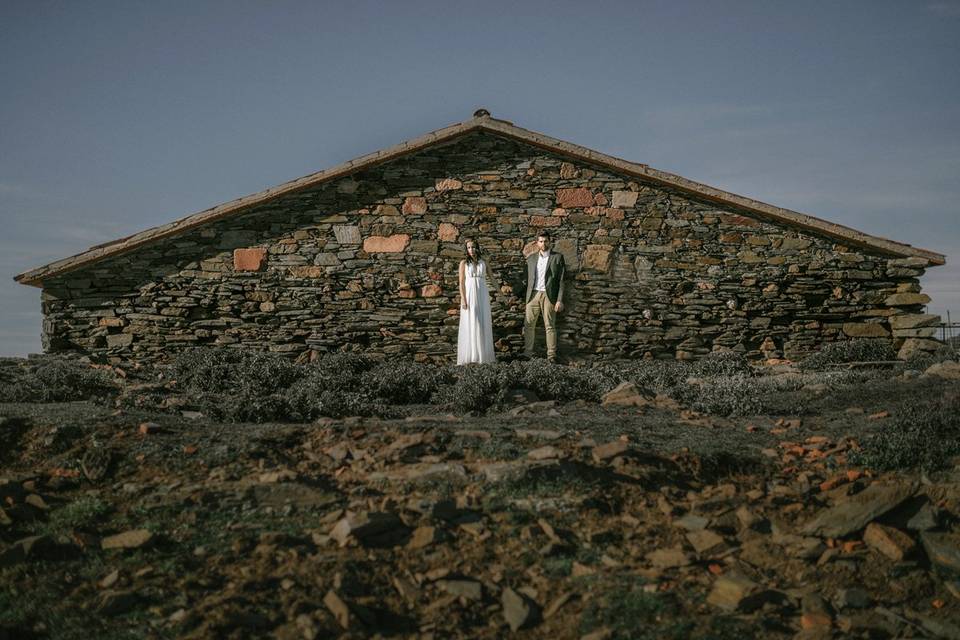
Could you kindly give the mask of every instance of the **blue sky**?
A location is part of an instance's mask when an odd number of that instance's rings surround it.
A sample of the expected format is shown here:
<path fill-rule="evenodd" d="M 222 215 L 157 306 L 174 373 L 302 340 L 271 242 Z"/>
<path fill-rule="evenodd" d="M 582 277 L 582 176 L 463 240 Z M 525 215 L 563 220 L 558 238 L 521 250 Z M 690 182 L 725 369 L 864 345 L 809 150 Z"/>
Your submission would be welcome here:
<path fill-rule="evenodd" d="M 12 282 L 15 274 L 102 243 L 265 188 L 470 117 L 480 105 L 520 126 L 754 198 L 948 255 L 948 265 L 931 270 L 921 283 L 933 299 L 930 312 L 960 312 L 960 1 L 700 2 L 283 2 L 60 2 L 0 0 L 0 356 L 40 351 L 40 290 Z"/>

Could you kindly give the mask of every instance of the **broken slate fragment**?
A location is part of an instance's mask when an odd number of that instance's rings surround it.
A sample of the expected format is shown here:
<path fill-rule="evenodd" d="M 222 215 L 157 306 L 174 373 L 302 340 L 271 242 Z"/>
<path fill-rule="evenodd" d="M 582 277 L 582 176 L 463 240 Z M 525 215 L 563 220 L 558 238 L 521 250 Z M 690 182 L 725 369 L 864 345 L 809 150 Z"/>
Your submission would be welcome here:
<path fill-rule="evenodd" d="M 741 574 L 732 572 L 719 577 L 714 584 L 713 588 L 707 599 L 707 603 L 729 612 L 738 611 L 749 612 L 758 608 L 770 599 L 770 591 Z"/>
<path fill-rule="evenodd" d="M 801 609 L 802 607 L 801 624 L 801 628 L 805 630 L 814 629 L 829 630 L 833 623 L 832 611 L 826 600 L 820 595 L 816 593 L 808 593 L 802 598 Z"/>
<path fill-rule="evenodd" d="M 323 600 L 324 604 L 342 628 L 347 629 L 350 627 L 351 619 L 350 610 L 348 606 L 339 596 L 334 590 L 328 591 Z"/>
<path fill-rule="evenodd" d="M 158 423 L 152 422 L 144 422 L 139 425 L 138 430 L 141 435 L 154 435 L 161 432 L 162 428 Z"/>
<path fill-rule="evenodd" d="M 659 549 L 646 554 L 646 558 L 654 567 L 664 569 L 682 567 L 691 564 L 691 558 L 680 547 L 666 549 Z"/>
<path fill-rule="evenodd" d="M 126 591 L 107 591 L 102 594 L 97 608 L 97 612 L 104 615 L 118 615 L 126 613 L 135 607 L 139 599 L 138 595 L 133 591 L 128 590 Z"/>
<path fill-rule="evenodd" d="M 807 535 L 818 535 L 822 537 L 842 537 L 861 529 L 873 520 L 894 508 L 916 492 L 916 483 L 897 482 L 893 483 L 874 483 L 863 491 L 823 511 L 815 518 L 804 526 L 801 531 Z"/>
<path fill-rule="evenodd" d="M 502 590 L 501 599 L 504 618 L 512 631 L 516 631 L 523 628 L 527 628 L 533 625 L 539 616 L 539 607 L 528 597 L 515 591 L 508 586 Z"/>
<path fill-rule="evenodd" d="M 602 406 L 643 407 L 648 405 L 655 399 L 655 394 L 645 389 L 638 387 L 633 382 L 624 382 L 603 396 L 601 400 Z"/>
<path fill-rule="evenodd" d="M 725 543 L 723 537 L 707 529 L 703 529 L 698 531 L 693 531 L 686 534 L 687 540 L 698 554 L 702 555 L 717 551 L 723 547 Z"/>
<path fill-rule="evenodd" d="M 24 501 L 26 505 L 27 504 L 41 511 L 46 511 L 50 509 L 49 505 L 46 502 L 39 494 L 30 493 L 32 494 L 27 495 Z"/>
<path fill-rule="evenodd" d="M 532 460 L 542 460 L 559 458 L 563 456 L 563 451 L 551 445 L 546 445 L 533 450 L 532 450 L 527 453 L 527 457 Z"/>
<path fill-rule="evenodd" d="M 863 540 L 867 545 L 875 549 L 895 562 L 900 562 L 913 553 L 917 547 L 914 540 L 907 534 L 895 528 L 871 522 L 864 531 Z"/>
<path fill-rule="evenodd" d="M 469 579 L 444 579 L 437 582 L 437 586 L 448 593 L 454 596 L 461 597 L 467 600 L 478 601 L 482 600 L 482 586 L 480 582 Z"/>
<path fill-rule="evenodd" d="M 960 575 L 960 534 L 943 532 L 922 532 L 920 536 L 922 545 L 931 563 L 940 569 L 955 575 Z"/>
<path fill-rule="evenodd" d="M 906 524 L 906 528 L 912 531 L 926 531 L 937 528 L 940 520 L 938 511 L 934 505 L 929 502 L 925 502 L 910 518 Z"/>
<path fill-rule="evenodd" d="M 602 462 L 611 459 L 628 451 L 629 447 L 628 443 L 621 440 L 617 440 L 597 446 L 592 449 L 592 455 L 595 461 Z"/>
<path fill-rule="evenodd" d="M 555 598 L 548 606 L 543 615 L 544 619 L 549 619 L 554 615 L 567 603 L 577 596 L 572 592 L 566 592 Z"/>
<path fill-rule="evenodd" d="M 143 529 L 137 529 L 124 532 L 111 536 L 106 537 L 101 540 L 101 548 L 105 550 L 114 549 L 140 548 L 150 543 L 154 536 L 150 531 Z"/>
<path fill-rule="evenodd" d="M 872 605 L 873 601 L 871 597 L 867 591 L 858 587 L 839 589 L 834 600 L 835 604 L 838 609 L 864 609 Z"/>
<path fill-rule="evenodd" d="M 407 537 L 408 529 L 396 514 L 385 512 L 372 512 L 356 513 L 348 512 L 333 528 L 330 533 L 330 537 L 337 541 L 341 547 L 346 546 L 351 538 L 366 546 L 389 546 L 400 542 Z"/>
<path fill-rule="evenodd" d="M 104 589 L 108 589 L 112 587 L 119 581 L 120 575 L 119 570 L 114 570 L 98 582 L 98 586 Z"/>
<path fill-rule="evenodd" d="M 682 528 L 688 531 L 700 531 L 706 528 L 709 523 L 709 518 L 693 514 L 687 514 L 679 518 L 678 518 L 673 521 L 674 526 Z"/>
<path fill-rule="evenodd" d="M 435 527 L 429 526 L 421 526 L 414 530 L 410 540 L 407 545 L 408 548 L 414 550 L 427 547 L 440 541 L 440 533 Z"/>

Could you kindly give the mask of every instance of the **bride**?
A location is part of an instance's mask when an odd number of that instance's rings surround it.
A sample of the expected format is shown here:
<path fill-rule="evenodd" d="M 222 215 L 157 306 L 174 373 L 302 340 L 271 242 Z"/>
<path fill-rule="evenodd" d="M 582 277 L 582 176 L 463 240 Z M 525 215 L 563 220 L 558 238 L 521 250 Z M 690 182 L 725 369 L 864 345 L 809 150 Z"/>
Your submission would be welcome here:
<path fill-rule="evenodd" d="M 487 282 L 487 266 L 478 243 L 472 237 L 465 241 L 466 258 L 459 263 L 459 289 L 461 302 L 458 341 L 457 365 L 473 363 L 490 363 L 495 361 L 490 304 Z"/>

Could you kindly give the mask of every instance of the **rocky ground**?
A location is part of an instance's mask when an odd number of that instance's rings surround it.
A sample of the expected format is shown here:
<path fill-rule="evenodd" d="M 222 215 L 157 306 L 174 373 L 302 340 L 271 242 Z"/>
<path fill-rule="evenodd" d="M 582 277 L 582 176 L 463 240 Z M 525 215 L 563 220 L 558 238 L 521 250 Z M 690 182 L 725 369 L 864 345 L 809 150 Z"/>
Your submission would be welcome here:
<path fill-rule="evenodd" d="M 843 389 L 806 383 L 804 410 L 798 414 L 722 416 L 698 412 L 672 398 L 625 383 L 598 402 L 543 400 L 527 389 L 515 389 L 485 415 L 447 413 L 436 405 L 407 405 L 396 416 L 323 418 L 310 423 L 231 424 L 218 422 L 195 410 L 157 411 L 111 397 L 100 401 L 0 403 L 0 639 L 47 638 L 530 638 L 960 638 L 960 458 L 936 470 L 877 471 L 854 461 L 869 436 L 919 403 L 958 394 L 957 366 L 949 363 L 928 375 L 900 371 Z M 786 364 L 764 375 L 802 376 Z M 145 390 L 127 379 L 126 399 Z"/>

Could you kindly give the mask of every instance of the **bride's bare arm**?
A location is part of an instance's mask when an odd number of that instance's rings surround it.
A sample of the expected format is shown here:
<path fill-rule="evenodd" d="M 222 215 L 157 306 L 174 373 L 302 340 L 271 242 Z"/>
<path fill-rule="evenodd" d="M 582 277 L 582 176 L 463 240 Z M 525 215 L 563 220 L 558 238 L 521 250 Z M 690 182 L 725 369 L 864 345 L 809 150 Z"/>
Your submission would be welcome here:
<path fill-rule="evenodd" d="M 459 291 L 461 302 L 461 308 L 465 310 L 468 308 L 467 300 L 465 294 L 464 279 L 465 281 L 465 270 L 466 260 L 460 262 L 459 269 Z"/>

